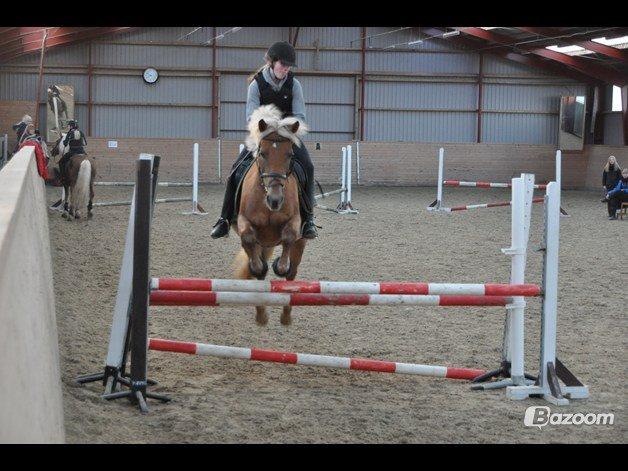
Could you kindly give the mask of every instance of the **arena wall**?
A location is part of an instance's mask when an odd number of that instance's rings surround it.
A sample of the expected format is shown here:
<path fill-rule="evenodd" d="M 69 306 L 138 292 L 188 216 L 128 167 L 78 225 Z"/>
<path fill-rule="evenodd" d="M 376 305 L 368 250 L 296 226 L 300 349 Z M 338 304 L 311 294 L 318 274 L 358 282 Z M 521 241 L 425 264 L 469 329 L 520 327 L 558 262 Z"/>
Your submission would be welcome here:
<path fill-rule="evenodd" d="M 523 172 L 535 173 L 538 183 L 554 179 L 554 159 L 556 148 L 552 145 L 508 144 L 467 144 L 455 143 L 377 142 L 359 142 L 360 167 L 359 183 L 366 185 L 411 186 L 436 186 L 438 149 L 441 145 L 446 149 L 445 172 L 446 178 L 503 182 Z M 160 181 L 191 181 L 192 143 L 200 142 L 200 181 L 215 183 L 224 182 L 237 155 L 240 140 L 221 140 L 221 179 L 218 173 L 218 140 L 164 139 L 125 138 L 116 140 L 116 148 L 109 147 L 110 139 L 90 138 L 88 152 L 96 159 L 99 181 L 131 181 L 134 169 L 134 161 L 141 152 L 154 153 L 162 157 Z M 601 183 L 601 170 L 608 155 L 615 155 L 622 165 L 628 165 L 628 146 L 586 146 L 582 152 L 563 152 L 563 188 L 568 189 L 597 189 Z M 358 150 L 355 141 L 323 142 L 306 144 L 316 167 L 316 177 L 323 185 L 339 183 L 341 148 L 349 144 L 353 146 L 353 181 L 358 184 L 357 159 Z"/>
<path fill-rule="evenodd" d="M 20 150 L 0 172 L 0 287 L 0 352 L 0 443 L 61 443 L 65 441 L 57 333 L 47 209 L 43 181 L 38 174 L 32 147 Z"/>

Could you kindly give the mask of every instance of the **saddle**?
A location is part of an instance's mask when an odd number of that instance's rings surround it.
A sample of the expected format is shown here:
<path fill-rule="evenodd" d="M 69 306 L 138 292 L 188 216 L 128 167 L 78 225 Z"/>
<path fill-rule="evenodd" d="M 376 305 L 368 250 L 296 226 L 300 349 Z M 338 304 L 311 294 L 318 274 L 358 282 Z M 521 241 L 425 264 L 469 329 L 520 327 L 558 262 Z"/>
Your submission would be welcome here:
<path fill-rule="evenodd" d="M 250 170 L 255 159 L 251 152 L 249 153 L 232 172 L 236 183 L 234 213 L 229 221 L 236 221 L 238 216 L 242 190 L 242 184 L 246 175 Z M 302 166 L 297 160 L 292 160 L 292 173 L 297 177 L 298 186 L 299 205 L 302 219 L 306 217 L 307 214 L 311 212 L 310 202 L 305 191 L 307 180 L 306 174 Z"/>

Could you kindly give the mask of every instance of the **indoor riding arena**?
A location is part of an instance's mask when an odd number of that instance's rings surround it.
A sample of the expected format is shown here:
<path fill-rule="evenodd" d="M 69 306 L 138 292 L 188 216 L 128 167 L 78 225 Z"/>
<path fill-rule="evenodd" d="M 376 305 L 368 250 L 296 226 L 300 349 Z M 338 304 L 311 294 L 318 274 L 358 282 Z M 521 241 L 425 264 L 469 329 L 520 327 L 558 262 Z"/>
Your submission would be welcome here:
<path fill-rule="evenodd" d="M 293 444 L 626 443 L 625 332 L 628 218 L 628 27 L 253 27 L 211 26 L 207 27 L 0 27 L 0 318 L 5 328 L 0 330 L 0 443 Z M 235 206 L 234 213 L 223 212 L 223 199 Z"/>

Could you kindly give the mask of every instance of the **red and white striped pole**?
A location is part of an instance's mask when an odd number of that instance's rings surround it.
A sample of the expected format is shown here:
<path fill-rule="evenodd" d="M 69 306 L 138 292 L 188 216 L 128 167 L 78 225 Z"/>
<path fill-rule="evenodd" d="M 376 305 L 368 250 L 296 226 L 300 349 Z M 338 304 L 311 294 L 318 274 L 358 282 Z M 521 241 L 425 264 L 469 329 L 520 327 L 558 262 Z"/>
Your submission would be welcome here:
<path fill-rule="evenodd" d="M 454 180 L 446 180 L 442 183 L 446 186 L 453 187 L 464 187 L 487 188 L 511 188 L 513 183 L 504 183 L 484 182 L 480 181 L 474 182 Z M 532 187 L 535 189 L 546 189 L 547 185 L 545 184 L 536 184 Z"/>
<path fill-rule="evenodd" d="M 456 211 L 460 211 L 474 209 L 490 208 L 495 207 L 507 206 L 511 206 L 511 201 L 505 201 L 502 202 L 468 205 L 449 208 L 441 208 L 442 210 L 451 212 Z M 531 203 L 543 203 L 545 198 L 534 198 Z"/>
<path fill-rule="evenodd" d="M 221 306 L 225 305 L 284 306 L 324 306 L 369 305 L 419 305 L 442 306 L 505 306 L 511 303 L 511 298 L 502 296 L 433 295 L 390 295 L 368 294 L 333 294 L 311 293 L 273 293 L 239 292 L 187 291 L 155 290 L 150 293 L 150 304 L 156 306 L 160 305 L 177 306 Z"/>
<path fill-rule="evenodd" d="M 347 369 L 365 371 L 432 376 L 452 379 L 471 380 L 485 373 L 483 369 L 459 368 L 396 362 L 367 359 L 298 353 L 249 348 L 176 341 L 150 338 L 147 346 L 150 350 L 229 358 L 312 366 Z"/>
<path fill-rule="evenodd" d="M 175 278 L 151 278 L 151 290 L 192 291 L 238 292 L 295 293 L 352 294 L 443 295 L 502 296 L 541 296 L 541 287 L 533 284 L 504 284 L 488 283 L 484 284 L 466 283 L 394 282 L 317 281 L 253 280 L 229 279 Z"/>

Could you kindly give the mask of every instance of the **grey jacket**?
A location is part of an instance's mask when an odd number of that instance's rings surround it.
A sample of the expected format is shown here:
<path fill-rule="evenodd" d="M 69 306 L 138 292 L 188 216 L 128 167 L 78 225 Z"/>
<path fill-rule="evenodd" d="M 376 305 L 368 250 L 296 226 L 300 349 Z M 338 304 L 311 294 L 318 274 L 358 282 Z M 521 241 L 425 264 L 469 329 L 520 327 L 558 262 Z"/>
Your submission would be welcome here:
<path fill-rule="evenodd" d="M 305 104 L 303 94 L 302 87 L 299 81 L 293 77 L 293 94 L 292 107 L 293 115 L 302 121 L 306 122 Z M 248 90 L 246 108 L 246 120 L 249 121 L 253 111 L 260 106 L 260 93 L 257 83 L 254 79 L 250 84 Z M 287 78 L 287 76 L 279 82 L 275 82 L 273 72 L 267 65 L 262 72 L 263 78 L 277 91 L 281 89 Z"/>

